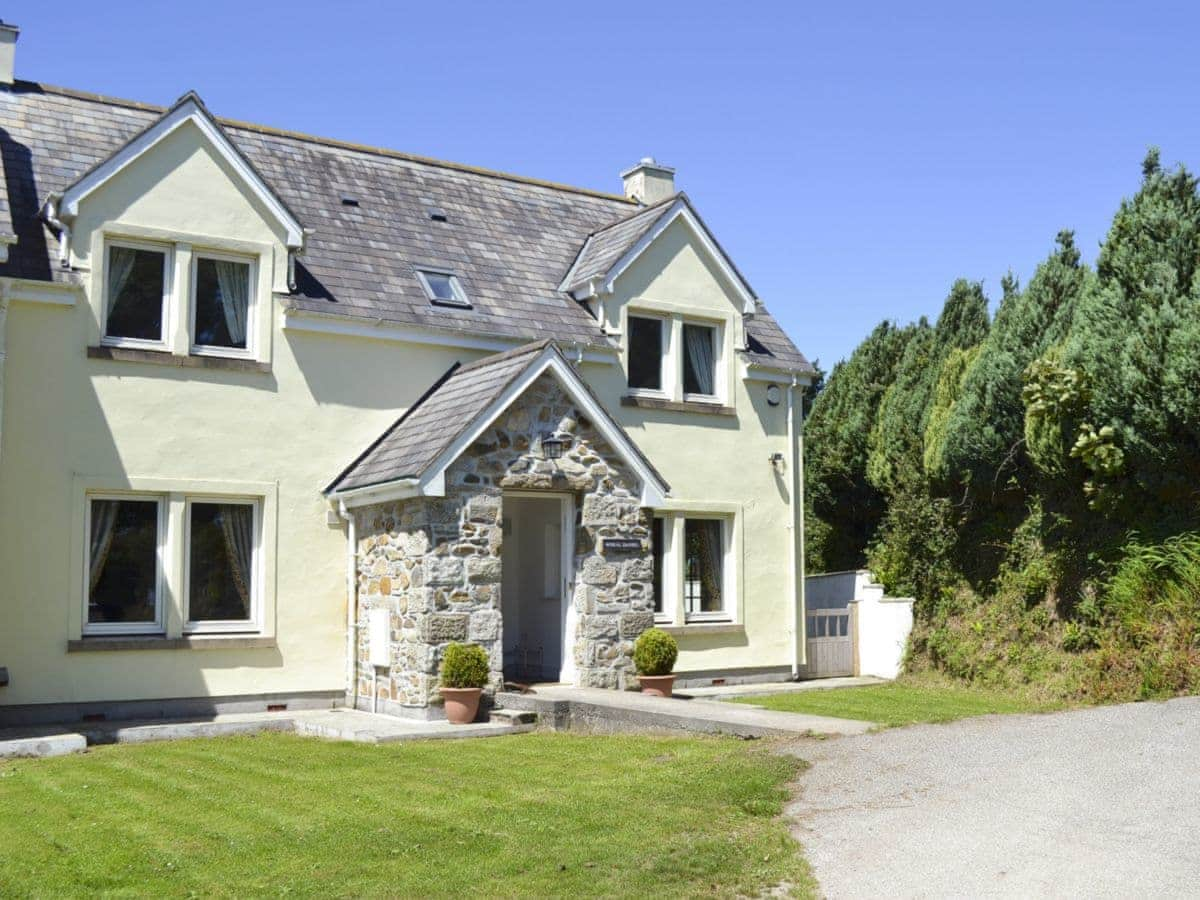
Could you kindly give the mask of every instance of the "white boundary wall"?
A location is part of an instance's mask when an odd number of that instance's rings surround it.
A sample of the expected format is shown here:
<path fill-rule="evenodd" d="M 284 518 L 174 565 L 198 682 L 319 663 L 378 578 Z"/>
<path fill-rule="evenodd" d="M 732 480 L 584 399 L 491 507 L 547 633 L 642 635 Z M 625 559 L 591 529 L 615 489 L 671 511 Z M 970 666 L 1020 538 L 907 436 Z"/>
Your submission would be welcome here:
<path fill-rule="evenodd" d="M 882 585 L 875 584 L 868 570 L 809 575 L 806 579 L 806 596 L 808 609 L 835 608 L 849 606 L 853 613 L 855 648 L 855 675 L 895 679 L 901 672 L 908 638 L 913 626 L 912 598 L 886 598 Z"/>

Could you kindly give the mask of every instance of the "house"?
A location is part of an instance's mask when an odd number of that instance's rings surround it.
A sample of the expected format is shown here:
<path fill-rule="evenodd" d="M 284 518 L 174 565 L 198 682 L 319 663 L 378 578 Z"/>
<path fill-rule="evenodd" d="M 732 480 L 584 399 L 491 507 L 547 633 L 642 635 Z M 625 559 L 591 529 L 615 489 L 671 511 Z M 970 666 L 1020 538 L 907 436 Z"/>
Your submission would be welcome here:
<path fill-rule="evenodd" d="M 667 167 L 646 158 L 622 174 L 624 193 L 613 195 L 217 118 L 190 92 L 167 109 L 13 79 L 16 28 L 0 26 L 0 689 L 0 721 L 349 704 L 405 715 L 436 715 L 438 656 L 448 641 L 477 641 L 490 652 L 494 681 L 558 681 L 619 689 L 632 686 L 631 640 L 656 622 L 678 636 L 682 678 L 736 680 L 793 675 L 804 663 L 799 401 L 814 371 L 762 304 Z"/>

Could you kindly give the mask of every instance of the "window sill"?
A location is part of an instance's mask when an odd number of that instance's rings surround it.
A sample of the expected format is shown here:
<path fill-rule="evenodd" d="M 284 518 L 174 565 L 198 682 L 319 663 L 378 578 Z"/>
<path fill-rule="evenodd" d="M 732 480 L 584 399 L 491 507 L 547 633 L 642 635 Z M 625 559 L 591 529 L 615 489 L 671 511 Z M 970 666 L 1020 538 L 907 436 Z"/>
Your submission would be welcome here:
<path fill-rule="evenodd" d="M 87 358 L 126 362 L 135 362 L 181 368 L 198 368 L 218 370 L 269 373 L 271 364 L 243 358 L 202 355 L 178 355 L 165 351 L 102 346 L 88 346 L 87 351 Z"/>
<path fill-rule="evenodd" d="M 682 637 L 708 635 L 744 635 L 745 631 L 743 624 L 728 622 L 694 622 L 679 626 L 658 626 L 664 631 L 674 636 Z"/>
<path fill-rule="evenodd" d="M 235 636 L 171 638 L 148 636 L 92 636 L 67 642 L 67 653 L 118 651 L 163 650 L 209 650 L 274 649 L 277 643 L 273 637 L 253 636 Z"/>
<path fill-rule="evenodd" d="M 696 401 L 686 401 L 682 402 L 634 395 L 625 395 L 621 397 L 621 405 L 625 407 L 631 407 L 732 417 L 736 415 L 736 410 L 732 407 L 715 403 Z"/>

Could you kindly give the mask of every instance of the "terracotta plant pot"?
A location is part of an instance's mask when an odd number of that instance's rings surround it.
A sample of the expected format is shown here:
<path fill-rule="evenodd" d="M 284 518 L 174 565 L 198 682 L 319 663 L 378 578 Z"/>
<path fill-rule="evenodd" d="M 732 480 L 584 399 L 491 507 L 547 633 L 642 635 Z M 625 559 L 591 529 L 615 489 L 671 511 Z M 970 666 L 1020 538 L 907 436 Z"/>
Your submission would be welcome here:
<path fill-rule="evenodd" d="M 675 677 L 672 673 L 667 675 L 656 676 L 638 675 L 642 692 L 652 696 L 671 697 Z"/>
<path fill-rule="evenodd" d="M 452 724 L 468 724 L 474 722 L 479 706 L 482 692 L 481 688 L 453 688 L 441 687 L 440 691 L 444 699 L 444 704 L 447 720 Z"/>

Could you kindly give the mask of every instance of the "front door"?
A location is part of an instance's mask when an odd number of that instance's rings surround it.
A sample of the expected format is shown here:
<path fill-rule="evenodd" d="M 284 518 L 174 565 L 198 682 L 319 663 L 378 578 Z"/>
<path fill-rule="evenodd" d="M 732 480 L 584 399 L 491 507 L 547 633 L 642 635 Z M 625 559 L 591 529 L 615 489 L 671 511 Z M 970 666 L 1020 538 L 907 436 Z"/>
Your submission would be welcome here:
<path fill-rule="evenodd" d="M 502 592 L 501 597 L 505 680 L 522 683 L 572 681 L 574 670 L 573 660 L 574 616 L 569 594 L 573 522 L 572 498 L 568 495 L 505 493 L 503 500 Z"/>

